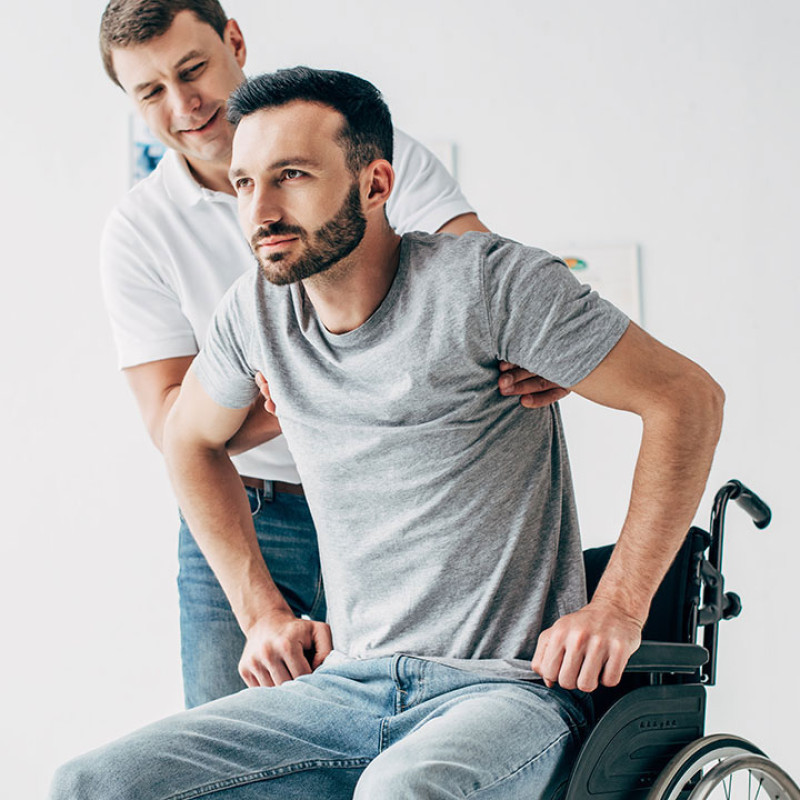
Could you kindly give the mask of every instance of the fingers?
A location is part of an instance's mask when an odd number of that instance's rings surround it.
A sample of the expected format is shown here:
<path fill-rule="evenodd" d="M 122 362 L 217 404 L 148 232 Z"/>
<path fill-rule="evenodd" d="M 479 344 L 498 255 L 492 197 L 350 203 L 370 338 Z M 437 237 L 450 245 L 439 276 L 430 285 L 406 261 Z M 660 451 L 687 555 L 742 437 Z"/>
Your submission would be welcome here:
<path fill-rule="evenodd" d="M 633 651 L 628 653 L 617 643 L 612 643 L 610 650 L 611 651 L 603 669 L 601 684 L 608 687 L 616 686 L 621 680 L 628 661 Z"/>
<path fill-rule="evenodd" d="M 239 666 L 240 675 L 248 687 L 267 686 L 277 686 L 301 676 L 309 674 L 320 665 L 332 650 L 332 640 L 329 626 L 324 623 L 296 619 L 279 630 L 256 629 L 248 639 Z"/>
<path fill-rule="evenodd" d="M 586 692 L 592 692 L 598 687 L 600 676 L 605 664 L 607 655 L 602 643 L 598 638 L 592 637 L 587 643 L 552 641 L 547 645 L 538 663 L 535 657 L 531 667 L 542 677 L 548 689 L 556 685 L 568 690 L 579 689 Z"/>
<path fill-rule="evenodd" d="M 616 686 L 621 679 L 628 659 L 640 644 L 640 627 L 635 623 L 597 618 L 583 610 L 562 618 L 552 627 L 541 634 L 531 664 L 532 669 L 541 676 L 547 687 L 558 685 L 565 689 L 592 692 L 601 684 L 605 686 Z"/>
<path fill-rule="evenodd" d="M 537 408 L 542 408 L 551 405 L 567 396 L 571 391 L 558 386 L 552 389 L 523 394 L 520 398 L 520 402 L 524 407 L 532 409 Z"/>
<path fill-rule="evenodd" d="M 569 390 L 563 388 L 544 378 L 519 367 L 503 362 L 499 362 L 501 375 L 498 381 L 499 391 L 505 396 L 520 396 L 522 405 L 528 408 L 538 408 L 547 406 L 569 394 Z"/>
<path fill-rule="evenodd" d="M 317 669 L 323 662 L 333 649 L 331 632 L 329 625 L 322 623 L 317 623 L 314 628 L 312 633 L 313 645 L 313 656 L 311 665 L 312 671 Z"/>
<path fill-rule="evenodd" d="M 256 384 L 264 400 L 264 407 L 270 414 L 276 414 L 276 407 L 271 397 L 268 383 L 261 372 L 256 372 L 255 379 Z"/>
<path fill-rule="evenodd" d="M 268 687 L 277 686 L 291 680 L 301 674 L 307 674 L 311 671 L 301 652 L 299 656 L 291 651 L 281 651 L 276 649 L 258 654 L 248 654 L 244 655 L 239 668 L 240 674 L 248 687 Z"/>

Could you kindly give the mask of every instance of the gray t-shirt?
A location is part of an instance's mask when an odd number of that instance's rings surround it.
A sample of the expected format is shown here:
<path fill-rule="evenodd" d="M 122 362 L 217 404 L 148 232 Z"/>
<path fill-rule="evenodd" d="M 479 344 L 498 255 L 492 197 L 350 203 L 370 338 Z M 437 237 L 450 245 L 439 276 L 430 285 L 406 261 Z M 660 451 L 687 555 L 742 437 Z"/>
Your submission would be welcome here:
<path fill-rule="evenodd" d="M 469 234 L 459 237 L 414 233 L 403 236 L 398 270 L 386 298 L 369 319 L 356 330 L 337 336 L 326 331 L 300 285 L 271 286 L 256 269 L 237 282 L 223 300 L 193 370 L 210 396 L 221 405 L 241 408 L 254 400 L 254 372 L 265 374 L 317 527 L 334 649 L 345 657 L 360 658 L 403 653 L 445 661 L 466 669 L 523 678 L 533 678 L 529 665 L 540 631 L 586 603 L 579 531 L 559 408 L 528 410 L 497 392 L 497 359 L 513 362 L 567 387 L 577 383 L 598 365 L 627 329 L 627 317 L 576 280 L 562 262 L 547 253 L 493 235 Z"/>

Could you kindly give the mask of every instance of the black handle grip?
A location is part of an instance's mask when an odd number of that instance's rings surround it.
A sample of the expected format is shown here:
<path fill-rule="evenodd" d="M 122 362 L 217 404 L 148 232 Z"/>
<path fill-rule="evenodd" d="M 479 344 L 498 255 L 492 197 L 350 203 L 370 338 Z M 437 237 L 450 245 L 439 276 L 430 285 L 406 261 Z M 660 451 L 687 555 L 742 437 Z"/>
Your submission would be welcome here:
<path fill-rule="evenodd" d="M 733 493 L 731 496 L 741 508 L 747 512 L 753 520 L 754 524 L 760 529 L 766 528 L 770 524 L 771 518 L 771 510 L 767 504 L 756 494 L 738 480 L 733 480 L 729 482 L 738 488 L 738 492 Z"/>

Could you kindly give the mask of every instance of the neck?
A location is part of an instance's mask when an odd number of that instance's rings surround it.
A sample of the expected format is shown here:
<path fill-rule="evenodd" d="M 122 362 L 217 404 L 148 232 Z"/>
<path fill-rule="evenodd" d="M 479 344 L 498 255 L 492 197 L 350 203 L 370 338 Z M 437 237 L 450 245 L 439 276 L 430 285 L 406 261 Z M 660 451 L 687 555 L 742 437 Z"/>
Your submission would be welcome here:
<path fill-rule="evenodd" d="M 383 301 L 391 286 L 399 264 L 400 237 L 385 223 L 371 233 L 369 225 L 363 240 L 352 254 L 327 271 L 303 281 L 303 286 L 321 322 L 330 333 L 343 334 L 360 327 L 377 309 Z"/>
<path fill-rule="evenodd" d="M 196 159 L 191 159 L 183 155 L 193 177 L 200 185 L 212 190 L 226 193 L 233 196 L 235 193 L 228 176 L 230 165 L 229 159 L 223 162 L 211 161 L 203 161 Z"/>

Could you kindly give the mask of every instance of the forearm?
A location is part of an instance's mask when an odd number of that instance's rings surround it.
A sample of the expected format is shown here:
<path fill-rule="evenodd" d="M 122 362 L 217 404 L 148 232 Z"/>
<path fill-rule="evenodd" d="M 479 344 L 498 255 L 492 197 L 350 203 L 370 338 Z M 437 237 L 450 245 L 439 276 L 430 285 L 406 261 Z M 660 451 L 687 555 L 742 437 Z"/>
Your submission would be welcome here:
<path fill-rule="evenodd" d="M 254 404 L 241 428 L 227 443 L 227 451 L 229 455 L 237 455 L 272 440 L 281 433 L 280 423 L 275 415 L 268 412 L 264 407 L 263 401 L 259 398 Z"/>
<path fill-rule="evenodd" d="M 607 602 L 642 623 L 646 619 L 652 599 L 680 546 L 691 523 L 703 493 L 721 428 L 723 399 L 721 389 L 703 373 L 689 390 L 680 392 L 682 397 L 691 397 L 691 402 L 679 402 L 643 417 L 642 441 L 634 476 L 630 505 L 622 531 L 607 568 L 594 595 L 594 603 Z"/>
<path fill-rule="evenodd" d="M 197 542 L 222 586 L 243 631 L 247 632 L 257 621 L 278 613 L 292 612 L 272 580 L 257 542 L 247 497 L 240 479 L 225 450 L 183 441 L 175 434 L 171 434 L 169 420 L 165 430 L 164 453 L 171 480 L 182 511 Z"/>

